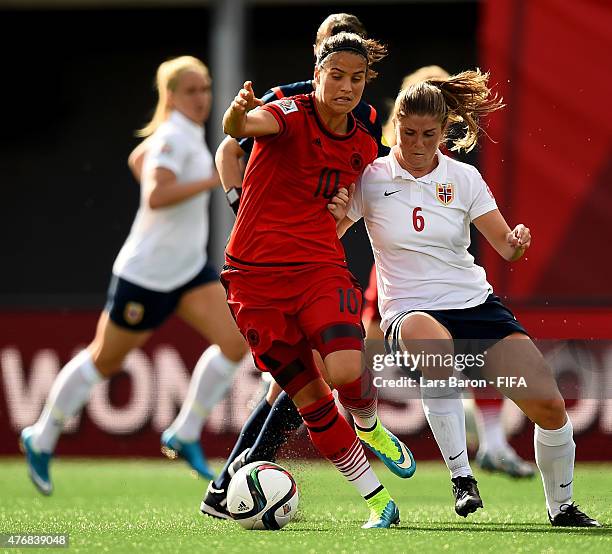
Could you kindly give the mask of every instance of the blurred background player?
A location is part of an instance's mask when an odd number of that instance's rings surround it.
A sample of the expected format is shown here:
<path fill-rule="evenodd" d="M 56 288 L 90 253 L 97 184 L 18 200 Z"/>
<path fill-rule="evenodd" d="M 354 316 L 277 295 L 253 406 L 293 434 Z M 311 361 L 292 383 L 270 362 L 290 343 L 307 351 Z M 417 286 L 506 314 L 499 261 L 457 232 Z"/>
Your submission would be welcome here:
<path fill-rule="evenodd" d="M 292 431 L 300 427 L 303 421 L 291 399 L 273 380 L 265 396 L 258 404 L 244 425 L 237 441 L 224 467 L 217 478 L 209 485 L 201 505 L 202 513 L 216 517 L 225 518 L 230 517 L 226 510 L 226 490 L 232 475 L 241 466 L 254 461 L 265 460 L 273 461 L 280 446 L 285 443 Z M 251 154 L 254 140 L 251 136 L 238 139 L 228 136 L 223 140 L 216 153 L 217 168 L 230 205 L 237 212 L 241 193 L 245 159 Z M 343 31 L 352 32 L 366 39 L 367 33 L 362 22 L 354 14 L 336 13 L 328 16 L 318 28 L 313 48 L 315 59 L 324 40 Z M 386 155 L 390 149 L 381 143 L 382 131 L 380 120 L 374 107 L 361 99 L 351 114 L 363 125 L 378 143 L 378 156 Z M 260 99 L 265 103 L 298 94 L 310 94 L 313 90 L 313 80 L 308 80 L 274 87 L 266 92 Z M 325 368 L 316 350 L 315 359 L 319 368 L 324 372 Z"/>
<path fill-rule="evenodd" d="M 477 408 L 474 415 L 478 440 L 478 450 L 476 454 L 476 463 L 484 470 L 503 473 L 516 478 L 532 478 L 535 473 L 534 467 L 520 457 L 508 442 L 502 421 L 503 398 L 491 386 L 483 389 L 473 389 L 474 403 Z M 384 353 L 383 334 L 380 328 L 381 317 L 378 308 L 378 291 L 376 279 L 376 269 L 373 264 L 370 276 L 369 285 L 364 295 L 364 322 L 368 355 L 369 360 L 374 353 Z M 413 84 L 430 79 L 444 79 L 449 77 L 449 73 L 438 65 L 423 66 L 403 78 L 401 90 L 405 90 Z M 384 143 L 391 147 L 396 144 L 394 121 L 392 113 L 383 127 Z M 450 155 L 445 145 L 441 143 L 440 148 L 444 154 Z M 451 138 L 454 133 L 459 130 L 450 130 Z"/>
<path fill-rule="evenodd" d="M 360 287 L 346 266 L 344 250 L 336 235 L 336 220 L 329 212 L 331 200 L 341 188 L 348 189 L 364 168 L 378 156 L 376 142 L 351 113 L 360 100 L 367 80 L 377 76 L 370 66 L 386 54 L 385 48 L 374 40 L 343 32 L 323 40 L 319 50 L 314 74 L 315 90 L 312 94 L 289 97 L 264 105 L 255 95 L 248 80 L 224 115 L 224 131 L 234 137 L 258 137 L 245 174 L 241 203 L 226 253 L 226 262 L 222 276 L 231 310 L 241 331 L 248 341 L 258 369 L 270 372 L 278 384 L 287 392 L 300 412 L 314 445 L 355 487 L 367 503 L 371 514 L 363 528 L 387 528 L 399 522 L 399 509 L 372 470 L 357 436 L 397 475 L 410 478 L 416 467 L 408 448 L 382 426 L 377 416 L 377 396 L 370 372 L 363 370 L 361 308 L 362 296 Z M 353 415 L 355 430 L 340 413 L 329 388 L 313 359 L 312 349 L 318 350 L 341 403 Z"/>
<path fill-rule="evenodd" d="M 93 342 L 62 369 L 55 380 L 42 413 L 36 423 L 21 432 L 21 441 L 32 481 L 44 495 L 52 492 L 49 463 L 66 419 L 76 413 L 86 403 L 95 384 L 118 373 L 125 357 L 130 351 L 143 345 L 151 334 L 174 312 L 212 344 L 201 356 L 194 371 L 187 396 L 178 416 L 161 437 L 165 447 L 182 456 L 204 478 L 213 478 L 198 440 L 203 420 L 228 386 L 240 360 L 246 352 L 246 344 L 231 317 L 217 273 L 207 262 L 208 213 L 209 191 L 220 184 L 211 155 L 204 141 L 204 126 L 211 109 L 211 81 L 207 67 L 199 60 L 190 56 L 182 56 L 162 63 L 158 68 L 156 81 L 159 98 L 153 118 L 138 134 L 149 138 L 142 171 L 140 205 L 129 235 L 114 263 L 107 303 L 99 319 Z"/>
<path fill-rule="evenodd" d="M 474 166 L 455 161 L 438 150 L 449 124 L 463 123 L 465 136 L 452 139 L 454 149 L 470 150 L 477 143 L 480 118 L 504 106 L 488 87 L 488 75 L 477 71 L 468 71 L 451 77 L 420 82 L 401 90 L 395 102 L 393 116 L 397 143 L 390 155 L 377 160 L 365 170 L 354 193 L 347 217 L 339 225 L 340 235 L 363 216 L 370 238 L 380 279 L 386 286 L 379 289 L 383 331 L 392 351 L 407 351 L 455 357 L 456 353 L 476 355 L 486 352 L 482 375 L 508 397 L 535 423 L 534 443 L 537 464 L 542 477 L 549 520 L 553 526 L 600 527 L 599 523 L 582 512 L 572 500 L 575 450 L 572 425 L 551 370 L 521 324 L 494 293 L 484 271 L 469 253 L 471 221 L 504 260 L 517 262 L 531 244 L 530 230 L 522 224 L 510 229 L 499 210 L 490 190 Z M 464 517 L 484 506 L 467 455 L 464 412 L 459 389 L 444 381 L 453 370 L 434 358 L 426 364 L 421 361 L 415 368 L 430 384 L 420 387 L 424 411 L 452 478 L 456 514 Z M 502 376 L 526 379 L 525 389 L 497 379 Z M 407 213 L 412 215 L 407 226 L 388 225 L 388 221 L 400 221 Z M 380 194 L 388 189 L 393 195 Z"/>

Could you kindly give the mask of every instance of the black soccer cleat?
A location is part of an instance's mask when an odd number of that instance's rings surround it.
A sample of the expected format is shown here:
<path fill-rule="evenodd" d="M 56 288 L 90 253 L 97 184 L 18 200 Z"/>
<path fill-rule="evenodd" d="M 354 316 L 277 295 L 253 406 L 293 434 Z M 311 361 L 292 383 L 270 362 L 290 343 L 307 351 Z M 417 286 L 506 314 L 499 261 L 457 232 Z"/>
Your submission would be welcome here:
<path fill-rule="evenodd" d="M 214 481 L 211 481 L 207 487 L 206 494 L 200 505 L 200 512 L 204 515 L 210 516 L 219 519 L 232 519 L 227 508 L 227 491 L 224 489 L 214 489 Z"/>
<path fill-rule="evenodd" d="M 589 517 L 585 513 L 578 509 L 578 505 L 573 502 L 570 504 L 562 504 L 560 507 L 560 512 L 553 518 L 548 512 L 548 515 L 550 522 L 553 526 L 566 527 L 602 527 L 602 525 L 596 520 Z"/>
<path fill-rule="evenodd" d="M 466 517 L 471 513 L 475 512 L 479 508 L 483 508 L 483 503 L 478 490 L 477 483 L 473 476 L 460 477 L 452 478 L 453 488 L 453 493 L 455 497 L 455 512 L 462 517 Z"/>

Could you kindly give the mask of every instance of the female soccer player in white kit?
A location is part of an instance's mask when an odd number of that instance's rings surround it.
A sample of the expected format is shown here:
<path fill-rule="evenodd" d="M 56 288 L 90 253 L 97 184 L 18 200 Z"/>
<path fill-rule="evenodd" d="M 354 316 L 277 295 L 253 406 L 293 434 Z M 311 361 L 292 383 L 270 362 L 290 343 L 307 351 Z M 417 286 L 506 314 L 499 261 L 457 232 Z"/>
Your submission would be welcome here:
<path fill-rule="evenodd" d="M 231 378 L 246 350 L 246 345 L 229 312 L 224 291 L 215 270 L 207 264 L 208 212 L 209 190 L 219 185 L 220 181 L 213 165 L 213 158 L 204 141 L 204 125 L 211 108 L 211 80 L 206 66 L 199 60 L 190 56 L 183 56 L 162 63 L 157 70 L 158 103 L 153 118 L 138 135 L 148 137 L 142 174 L 140 206 L 129 235 L 114 263 L 107 303 L 100 317 L 93 342 L 62 369 L 51 388 L 44 410 L 36 423 L 21 432 L 21 442 L 33 483 L 44 495 L 52 492 L 49 463 L 66 418 L 76 413 L 87 401 L 93 385 L 119 372 L 125 357 L 130 351 L 143 345 L 155 330 L 174 312 L 212 344 L 202 355 L 195 368 L 188 393 L 179 415 L 162 436 L 162 444 L 168 454 L 181 455 L 203 478 L 213 478 L 199 443 L 203 420 L 230 385 Z"/>
<path fill-rule="evenodd" d="M 552 372 L 522 326 L 494 294 L 483 270 L 467 251 L 470 241 L 469 228 L 471 221 L 503 258 L 516 262 L 530 245 L 530 230 L 522 224 L 510 229 L 498 209 L 490 190 L 475 167 L 451 159 L 438 150 L 449 124 L 460 122 L 466 130 L 466 135 L 453 141 L 456 148 L 470 149 L 477 143 L 479 118 L 504 106 L 488 88 L 486 75 L 474 70 L 444 79 L 433 79 L 410 86 L 399 93 L 394 105 L 394 121 L 397 144 L 388 156 L 375 160 L 364 172 L 356 188 L 347 217 L 338 224 L 339 236 L 363 216 L 373 249 L 377 271 L 381 325 L 390 350 L 429 354 L 486 353 L 483 373 L 535 423 L 535 457 L 543 482 L 549 518 L 553 526 L 600 526 L 572 503 L 575 449 L 572 427 Z M 451 474 L 456 512 L 464 517 L 483 505 L 468 461 L 463 406 L 457 389 L 450 386 L 448 367 L 418 365 L 427 385 L 436 377 L 440 386 L 421 386 L 422 403 L 429 424 Z M 526 378 L 527 389 L 516 388 L 516 381 L 504 381 L 503 377 Z"/>

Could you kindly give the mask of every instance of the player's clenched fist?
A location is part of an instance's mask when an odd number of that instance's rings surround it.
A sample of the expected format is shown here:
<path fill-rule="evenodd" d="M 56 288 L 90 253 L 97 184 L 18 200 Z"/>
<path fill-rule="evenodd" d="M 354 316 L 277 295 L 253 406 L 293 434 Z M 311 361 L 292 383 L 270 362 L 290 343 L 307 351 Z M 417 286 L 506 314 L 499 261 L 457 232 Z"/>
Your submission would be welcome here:
<path fill-rule="evenodd" d="M 349 208 L 351 199 L 355 189 L 355 184 L 351 183 L 348 190 L 344 187 L 340 188 L 336 195 L 332 198 L 327 206 L 328 209 L 331 213 L 336 221 L 339 222 L 343 220 L 347 213 Z"/>
<path fill-rule="evenodd" d="M 521 248 L 525 250 L 530 247 L 531 239 L 530 229 L 523 224 L 519 224 L 509 233 L 507 238 L 510 245 L 514 248 Z"/>

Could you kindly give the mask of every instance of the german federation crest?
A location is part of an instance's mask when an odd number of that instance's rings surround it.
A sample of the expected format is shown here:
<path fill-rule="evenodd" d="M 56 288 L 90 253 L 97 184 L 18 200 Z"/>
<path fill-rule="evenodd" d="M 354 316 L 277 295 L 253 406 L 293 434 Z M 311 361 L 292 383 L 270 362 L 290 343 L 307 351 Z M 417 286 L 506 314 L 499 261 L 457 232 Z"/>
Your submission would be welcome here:
<path fill-rule="evenodd" d="M 436 183 L 436 197 L 443 205 L 447 205 L 451 203 L 454 199 L 454 185 L 451 183 L 442 184 L 440 183 Z"/>

